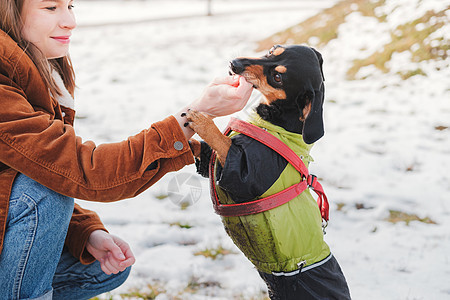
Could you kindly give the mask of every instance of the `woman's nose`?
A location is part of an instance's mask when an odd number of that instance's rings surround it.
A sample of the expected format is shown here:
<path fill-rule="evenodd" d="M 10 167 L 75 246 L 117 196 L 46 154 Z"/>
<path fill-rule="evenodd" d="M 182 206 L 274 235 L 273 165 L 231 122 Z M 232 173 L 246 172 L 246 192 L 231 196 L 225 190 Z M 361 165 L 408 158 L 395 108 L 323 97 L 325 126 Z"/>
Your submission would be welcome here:
<path fill-rule="evenodd" d="M 75 16 L 72 10 L 71 9 L 67 9 L 62 13 L 60 21 L 60 27 L 72 30 L 73 29 L 77 26 Z"/>

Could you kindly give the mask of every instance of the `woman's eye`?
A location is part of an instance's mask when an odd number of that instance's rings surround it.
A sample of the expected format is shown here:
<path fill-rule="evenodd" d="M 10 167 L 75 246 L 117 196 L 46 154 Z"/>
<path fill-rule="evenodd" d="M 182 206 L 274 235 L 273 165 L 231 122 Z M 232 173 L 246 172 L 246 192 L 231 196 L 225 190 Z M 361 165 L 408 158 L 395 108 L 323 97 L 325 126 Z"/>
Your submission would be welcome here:
<path fill-rule="evenodd" d="M 70 5 L 68 6 L 69 10 L 70 10 L 74 8 L 74 5 Z"/>
<path fill-rule="evenodd" d="M 282 81 L 282 77 L 281 74 L 277 73 L 274 75 L 274 80 L 279 83 L 283 82 Z"/>
<path fill-rule="evenodd" d="M 56 6 L 52 6 L 54 7 L 46 7 L 47 10 L 52 11 L 56 10 Z"/>

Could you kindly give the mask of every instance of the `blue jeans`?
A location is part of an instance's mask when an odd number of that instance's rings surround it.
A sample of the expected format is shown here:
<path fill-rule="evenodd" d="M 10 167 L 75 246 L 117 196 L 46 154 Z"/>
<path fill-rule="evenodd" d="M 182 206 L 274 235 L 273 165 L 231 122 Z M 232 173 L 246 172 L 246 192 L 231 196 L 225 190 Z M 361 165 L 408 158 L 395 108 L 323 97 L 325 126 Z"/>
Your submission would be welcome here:
<path fill-rule="evenodd" d="M 73 198 L 66 197 L 52 191 L 24 175 L 20 174 L 15 180 L 11 194 L 3 248 L 0 258 L 0 299 L 87 299 L 116 288 L 124 282 L 129 274 L 130 268 L 118 274 L 106 275 L 101 269 L 98 261 L 88 265 L 81 264 L 78 259 L 72 256 L 64 246 L 66 234 L 73 210 L 74 202 Z"/>

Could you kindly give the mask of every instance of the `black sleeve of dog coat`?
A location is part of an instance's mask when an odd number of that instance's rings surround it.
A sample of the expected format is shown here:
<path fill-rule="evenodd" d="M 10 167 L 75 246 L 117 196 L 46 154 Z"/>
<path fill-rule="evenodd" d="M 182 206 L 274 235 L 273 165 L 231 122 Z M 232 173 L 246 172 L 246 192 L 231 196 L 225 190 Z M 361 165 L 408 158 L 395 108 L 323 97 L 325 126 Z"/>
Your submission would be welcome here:
<path fill-rule="evenodd" d="M 200 158 L 195 158 L 195 164 L 197 173 L 206 178 L 209 178 L 209 164 L 212 152 L 212 151 L 209 145 L 203 141 L 201 141 L 201 147 Z"/>
<path fill-rule="evenodd" d="M 217 173 L 217 178 L 219 186 L 228 192 L 232 198 L 237 203 L 241 203 L 250 201 L 262 195 L 273 185 L 287 165 L 287 161 L 273 150 L 259 142 L 242 134 L 240 134 L 232 138 L 232 144 L 228 153 L 224 168 L 218 168 Z"/>

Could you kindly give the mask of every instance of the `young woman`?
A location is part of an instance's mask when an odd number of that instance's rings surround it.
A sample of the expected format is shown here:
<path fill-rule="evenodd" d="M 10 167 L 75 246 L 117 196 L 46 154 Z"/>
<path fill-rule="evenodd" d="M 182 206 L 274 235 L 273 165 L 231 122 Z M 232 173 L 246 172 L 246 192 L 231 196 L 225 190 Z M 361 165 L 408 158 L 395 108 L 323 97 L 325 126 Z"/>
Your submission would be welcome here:
<path fill-rule="evenodd" d="M 112 201 L 133 197 L 145 190 L 168 172 L 177 170 L 194 161 L 189 141 L 194 132 L 182 125 L 187 121 L 181 113 L 190 107 L 214 116 L 223 116 L 242 109 L 250 96 L 252 86 L 241 78 L 228 77 L 217 79 L 207 87 L 201 97 L 178 112 L 123 142 L 96 146 L 92 141 L 83 143 L 73 130 L 74 112 L 73 108 L 74 74 L 68 52 L 71 33 L 76 26 L 71 0 L 0 0 L 0 295 L 0 299 L 80 299 L 86 299 L 113 289 L 124 282 L 135 259 L 129 247 L 123 240 L 108 233 L 96 214 L 75 204 L 73 198 L 95 201 Z"/>

